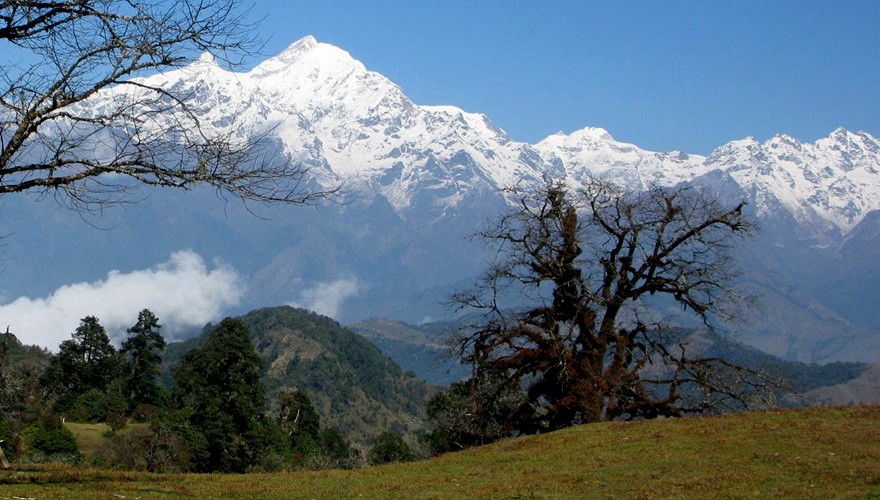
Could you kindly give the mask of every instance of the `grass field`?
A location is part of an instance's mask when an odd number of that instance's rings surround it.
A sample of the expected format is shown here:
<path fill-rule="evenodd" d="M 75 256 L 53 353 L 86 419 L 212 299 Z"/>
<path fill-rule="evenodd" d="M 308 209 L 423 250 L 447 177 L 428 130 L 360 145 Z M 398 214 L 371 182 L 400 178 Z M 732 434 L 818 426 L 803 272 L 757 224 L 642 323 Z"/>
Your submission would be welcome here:
<path fill-rule="evenodd" d="M 713 418 L 662 420 L 633 423 L 607 423 L 587 425 L 544 435 L 507 440 L 492 445 L 422 461 L 357 470 L 235 475 L 160 475 L 55 466 L 26 467 L 0 473 L 0 498 L 151 498 L 174 497 L 323 498 L 357 497 L 374 498 L 541 498 L 554 497 L 643 498 L 694 497 L 780 497 L 793 498 L 880 497 L 880 406 L 744 413 Z"/>
<path fill-rule="evenodd" d="M 87 460 L 91 460 L 94 456 L 96 451 L 107 441 L 107 435 L 111 429 L 106 423 L 72 423 L 68 422 L 63 425 L 72 432 L 76 439 L 79 448 L 81 452 Z M 140 423 L 129 423 L 122 429 L 117 432 L 124 434 L 135 429 L 148 427 L 148 424 Z"/>

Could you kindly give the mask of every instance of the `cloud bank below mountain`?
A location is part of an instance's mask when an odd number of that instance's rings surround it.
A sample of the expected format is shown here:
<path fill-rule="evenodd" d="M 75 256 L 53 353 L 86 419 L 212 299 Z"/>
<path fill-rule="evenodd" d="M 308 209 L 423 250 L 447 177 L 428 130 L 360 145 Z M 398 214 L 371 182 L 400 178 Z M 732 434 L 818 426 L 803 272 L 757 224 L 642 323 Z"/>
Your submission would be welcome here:
<path fill-rule="evenodd" d="M 0 319 L 24 344 L 33 344 L 56 350 L 61 341 L 69 339 L 84 316 L 96 316 L 116 344 L 127 336 L 126 329 L 136 323 L 138 312 L 146 307 L 157 315 L 162 325 L 162 334 L 172 340 L 188 329 L 201 326 L 216 319 L 226 308 L 238 304 L 244 293 L 244 286 L 238 272 L 230 266 L 216 261 L 210 269 L 201 256 L 190 250 L 181 250 L 173 253 L 168 260 L 149 269 L 128 272 L 110 271 L 105 279 L 89 283 L 78 283 L 62 286 L 45 298 L 22 297 L 0 307 Z"/>
<path fill-rule="evenodd" d="M 332 281 L 319 283 L 299 293 L 299 299 L 288 304 L 294 307 L 302 307 L 333 318 L 337 317 L 344 301 L 358 295 L 360 288 L 358 281 L 354 278 L 348 279 L 343 278 Z"/>

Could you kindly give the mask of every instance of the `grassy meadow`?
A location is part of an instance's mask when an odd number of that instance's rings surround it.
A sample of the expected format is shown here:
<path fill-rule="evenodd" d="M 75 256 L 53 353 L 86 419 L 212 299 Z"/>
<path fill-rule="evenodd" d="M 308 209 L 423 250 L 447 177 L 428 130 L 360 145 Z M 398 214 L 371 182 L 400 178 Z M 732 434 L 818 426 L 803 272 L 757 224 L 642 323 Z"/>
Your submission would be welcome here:
<path fill-rule="evenodd" d="M 153 498 L 176 497 L 321 498 L 357 497 L 372 498 L 527 498 L 578 497 L 653 498 L 680 497 L 785 497 L 789 498 L 880 497 L 880 406 L 753 412 L 706 418 L 657 420 L 631 423 L 604 423 L 581 426 L 549 434 L 505 440 L 491 445 L 444 455 L 429 460 L 354 470 L 316 471 L 237 475 L 177 474 L 165 475 L 67 467 L 58 465 L 24 466 L 0 473 L 0 498 Z"/>
<path fill-rule="evenodd" d="M 72 432 L 76 439 L 80 451 L 87 460 L 91 461 L 99 449 L 107 440 L 107 436 L 111 431 L 110 426 L 105 423 L 74 423 L 68 422 L 63 425 Z M 148 424 L 131 422 L 118 432 L 122 434 L 129 432 L 135 429 L 148 427 Z"/>

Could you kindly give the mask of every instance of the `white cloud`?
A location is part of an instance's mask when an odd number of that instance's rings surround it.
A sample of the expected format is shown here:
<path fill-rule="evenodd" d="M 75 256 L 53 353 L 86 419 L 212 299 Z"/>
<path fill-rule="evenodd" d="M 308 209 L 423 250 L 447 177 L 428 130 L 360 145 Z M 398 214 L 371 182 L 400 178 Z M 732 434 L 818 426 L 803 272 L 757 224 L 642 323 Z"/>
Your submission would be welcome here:
<path fill-rule="evenodd" d="M 308 309 L 332 318 L 336 317 L 342 304 L 345 300 L 358 294 L 359 290 L 359 286 L 356 279 L 340 279 L 330 282 L 322 282 L 309 289 L 300 292 L 299 296 L 299 300 L 289 304 L 295 307 L 300 307 Z"/>
<path fill-rule="evenodd" d="M 168 261 L 149 269 L 129 272 L 111 271 L 103 281 L 66 285 L 56 290 L 49 297 L 32 299 L 24 296 L 0 307 L 0 322 L 26 344 L 34 344 L 56 350 L 61 341 L 68 339 L 84 316 L 96 316 L 112 338 L 119 340 L 127 335 L 125 330 L 136 322 L 139 311 L 147 307 L 159 318 L 165 338 L 173 338 L 187 328 L 198 327 L 216 319 L 226 307 L 237 304 L 243 295 L 244 289 L 238 274 L 232 267 L 216 263 L 213 269 L 208 269 L 202 257 L 189 249 L 173 253 Z"/>

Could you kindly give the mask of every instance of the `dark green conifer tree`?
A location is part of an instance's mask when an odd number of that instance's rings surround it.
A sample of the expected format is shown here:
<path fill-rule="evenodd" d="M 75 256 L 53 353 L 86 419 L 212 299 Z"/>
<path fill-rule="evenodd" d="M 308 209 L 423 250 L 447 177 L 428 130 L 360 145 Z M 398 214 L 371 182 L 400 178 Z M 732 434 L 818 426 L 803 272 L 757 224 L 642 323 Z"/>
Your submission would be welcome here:
<path fill-rule="evenodd" d="M 125 384 L 126 397 L 129 401 L 129 408 L 133 410 L 138 404 L 146 404 L 160 406 L 164 403 L 164 392 L 156 381 L 160 372 L 161 354 L 167 344 L 159 331 L 161 327 L 157 318 L 149 309 L 145 309 L 139 313 L 137 323 L 127 330 L 130 336 L 121 346 L 121 352 L 125 360 L 126 375 Z"/>
<path fill-rule="evenodd" d="M 59 347 L 59 352 L 52 360 L 45 374 L 42 385 L 57 396 L 56 411 L 66 411 L 72 408 L 78 396 L 92 389 L 105 391 L 112 381 L 120 375 L 121 361 L 116 349 L 112 346 L 104 328 L 95 316 L 88 316 L 81 320 L 80 325 L 72 335 L 71 339 L 63 341 Z"/>
<path fill-rule="evenodd" d="M 261 379 L 262 363 L 250 342 L 250 333 L 247 326 L 239 319 L 227 318 L 211 331 L 202 348 L 196 348 L 186 354 L 174 375 L 175 383 L 172 396 L 177 406 L 189 412 L 189 425 L 194 433 L 187 437 L 193 455 L 192 468 L 197 471 L 244 472 L 258 461 L 261 450 L 265 443 L 265 394 Z"/>

